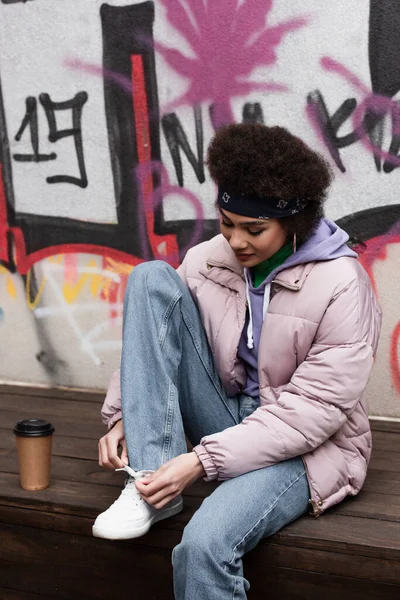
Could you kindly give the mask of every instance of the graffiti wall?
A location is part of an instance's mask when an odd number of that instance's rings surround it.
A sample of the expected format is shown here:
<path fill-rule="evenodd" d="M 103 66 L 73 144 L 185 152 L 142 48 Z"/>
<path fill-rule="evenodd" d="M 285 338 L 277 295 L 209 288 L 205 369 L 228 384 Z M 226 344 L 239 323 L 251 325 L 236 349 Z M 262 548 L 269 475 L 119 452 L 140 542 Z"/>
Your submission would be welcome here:
<path fill-rule="evenodd" d="M 372 414 L 400 417 L 400 313 L 398 308 L 400 247 L 400 111 L 398 94 L 400 90 L 400 7 L 395 0 L 350 0 L 294 2 L 279 0 L 160 0 L 141 2 L 130 0 L 67 0 L 0 0 L 0 376 L 1 380 L 83 387 L 104 388 L 113 369 L 118 366 L 121 347 L 121 319 L 124 290 L 130 270 L 143 260 L 162 259 L 177 267 L 188 248 L 219 231 L 214 207 L 215 191 L 204 164 L 205 149 L 215 130 L 225 123 L 245 121 L 284 125 L 328 158 L 336 175 L 327 206 L 327 215 L 346 227 L 373 281 L 385 313 L 382 339 L 370 390 Z"/>

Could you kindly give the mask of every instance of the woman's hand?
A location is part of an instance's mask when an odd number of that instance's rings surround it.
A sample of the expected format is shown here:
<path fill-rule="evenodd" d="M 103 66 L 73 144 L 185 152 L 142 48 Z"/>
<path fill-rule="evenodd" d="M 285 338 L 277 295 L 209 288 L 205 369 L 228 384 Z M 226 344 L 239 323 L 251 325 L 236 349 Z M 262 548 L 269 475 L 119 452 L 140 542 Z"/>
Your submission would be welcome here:
<path fill-rule="evenodd" d="M 180 455 L 174 458 L 163 465 L 155 472 L 145 479 L 136 482 L 136 486 L 144 500 L 153 506 L 158 509 L 162 508 L 174 498 L 182 493 L 185 488 L 199 478 L 205 475 L 204 469 L 200 460 L 194 452 Z"/>
<path fill-rule="evenodd" d="M 126 465 L 128 465 L 128 456 L 122 420 L 119 420 L 107 434 L 99 440 L 98 446 L 99 460 L 99 465 L 104 468 L 113 470 L 117 468 L 122 468 Z M 122 449 L 121 456 L 118 456 L 118 448 L 120 445 Z"/>

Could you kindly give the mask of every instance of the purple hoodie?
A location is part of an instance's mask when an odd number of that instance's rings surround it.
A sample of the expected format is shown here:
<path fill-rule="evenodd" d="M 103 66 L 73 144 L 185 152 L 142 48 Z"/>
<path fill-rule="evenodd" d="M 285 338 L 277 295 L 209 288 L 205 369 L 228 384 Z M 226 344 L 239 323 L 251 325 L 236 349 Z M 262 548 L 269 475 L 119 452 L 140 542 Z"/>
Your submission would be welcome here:
<path fill-rule="evenodd" d="M 357 258 L 357 254 L 346 245 L 349 235 L 333 222 L 324 218 L 320 222 L 312 235 L 304 244 L 300 246 L 297 252 L 288 257 L 286 261 L 268 275 L 264 282 L 257 288 L 253 288 L 250 271 L 245 269 L 247 299 L 249 307 L 237 354 L 245 363 L 247 378 L 247 382 L 243 393 L 249 396 L 259 397 L 258 362 L 258 351 L 263 321 L 268 308 L 270 291 L 270 284 L 278 273 L 289 267 L 305 263 L 330 260 L 345 256 Z"/>

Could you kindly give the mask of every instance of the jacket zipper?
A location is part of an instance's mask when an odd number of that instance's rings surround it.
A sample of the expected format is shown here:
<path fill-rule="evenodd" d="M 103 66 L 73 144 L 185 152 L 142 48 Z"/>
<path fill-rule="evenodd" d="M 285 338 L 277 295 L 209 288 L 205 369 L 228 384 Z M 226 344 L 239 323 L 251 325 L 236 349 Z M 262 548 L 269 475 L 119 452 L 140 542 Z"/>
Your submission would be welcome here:
<path fill-rule="evenodd" d="M 311 499 L 309 501 L 309 506 L 310 504 L 311 508 L 309 512 L 313 517 L 317 518 L 319 517 L 321 513 L 317 506 L 317 502 L 315 500 Z"/>
<path fill-rule="evenodd" d="M 308 503 L 311 507 L 309 511 L 309 515 L 310 514 L 316 518 L 317 518 L 321 515 L 321 511 L 319 507 L 322 506 L 323 502 L 321 501 L 316 501 L 315 499 L 311 498 L 310 498 Z M 309 483 L 310 493 L 312 489 L 311 487 L 310 480 L 310 479 L 306 462 L 303 457 L 302 459 L 306 473 L 307 479 Z"/>

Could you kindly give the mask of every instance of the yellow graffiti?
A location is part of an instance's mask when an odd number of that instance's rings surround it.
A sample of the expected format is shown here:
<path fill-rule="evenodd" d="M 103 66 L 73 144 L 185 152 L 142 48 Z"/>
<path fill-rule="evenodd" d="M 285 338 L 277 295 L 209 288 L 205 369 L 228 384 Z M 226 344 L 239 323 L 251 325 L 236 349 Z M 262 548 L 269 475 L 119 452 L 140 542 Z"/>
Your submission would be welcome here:
<path fill-rule="evenodd" d="M 6 278 L 7 292 L 10 297 L 14 299 L 18 298 L 17 297 L 17 291 L 14 283 L 12 277 L 5 267 L 0 265 L 0 274 L 4 274 Z"/>
<path fill-rule="evenodd" d="M 106 259 L 108 264 L 107 267 L 110 266 L 112 267 L 112 271 L 118 274 L 123 275 L 129 275 L 134 267 L 132 265 L 118 262 L 111 258 L 107 257 Z"/>
<path fill-rule="evenodd" d="M 85 272 L 78 278 L 76 283 L 64 283 L 62 290 L 66 301 L 69 304 L 73 303 L 80 294 L 89 281 L 91 286 L 89 286 L 90 292 L 94 297 L 97 297 L 100 291 L 103 279 L 101 274 L 96 274 Z M 95 270 L 97 269 L 97 265 L 95 261 L 91 259 L 85 268 Z"/>
<path fill-rule="evenodd" d="M 125 278 L 129 275 L 134 266 L 119 262 L 110 258 L 106 257 L 104 266 L 100 269 L 95 259 L 90 260 L 86 265 L 82 266 L 81 272 L 77 277 L 74 283 L 69 282 L 64 282 L 61 289 L 65 300 L 68 304 L 74 303 L 83 291 L 85 287 L 89 287 L 90 294 L 95 298 L 101 298 L 106 301 L 111 300 L 111 292 L 114 286 L 118 286 L 121 284 L 116 279 L 116 275 Z M 40 282 L 33 287 L 33 274 L 31 268 L 26 275 L 25 295 L 26 301 L 28 306 L 32 311 L 36 309 L 41 299 L 48 282 L 45 274 L 41 276 Z M 0 274 L 4 275 L 6 279 L 7 293 L 12 299 L 17 299 L 17 290 L 12 276 L 6 268 L 0 265 Z M 46 259 L 49 263 L 60 265 L 64 259 L 64 255 L 60 254 Z"/>
<path fill-rule="evenodd" d="M 118 262 L 108 257 L 106 258 L 107 264 L 104 269 L 121 276 L 128 276 L 132 270 L 134 266 L 127 264 Z M 104 286 L 102 291 L 104 297 L 107 302 L 110 298 L 111 287 L 114 282 L 112 278 L 106 278 L 104 282 Z"/>

